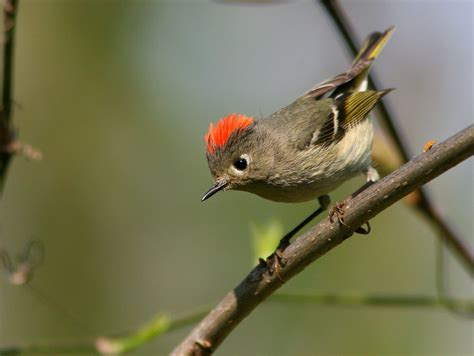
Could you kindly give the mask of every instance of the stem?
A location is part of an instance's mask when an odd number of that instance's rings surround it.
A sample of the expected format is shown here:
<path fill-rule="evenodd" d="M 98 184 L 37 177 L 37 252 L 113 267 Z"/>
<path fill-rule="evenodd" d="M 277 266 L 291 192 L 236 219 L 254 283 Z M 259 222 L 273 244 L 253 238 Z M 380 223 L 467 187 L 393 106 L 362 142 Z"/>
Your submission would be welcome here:
<path fill-rule="evenodd" d="M 420 295 L 408 295 L 404 296 L 394 295 L 370 295 L 358 293 L 344 294 L 283 294 L 279 293 L 271 296 L 270 301 L 303 304 L 323 304 L 328 305 L 367 306 L 392 307 L 413 307 L 436 308 L 444 308 L 448 305 L 457 309 L 470 313 L 474 313 L 474 300 L 461 300 L 449 298 L 442 298 Z"/>
<path fill-rule="evenodd" d="M 11 126 L 12 108 L 13 63 L 15 27 L 15 23 L 19 0 L 5 0 L 3 5 L 4 25 L 3 62 L 2 85 L 2 98 L 0 110 L 0 195 L 2 192 L 7 172 L 12 155 L 11 151 L 9 147 L 15 137 Z"/>
<path fill-rule="evenodd" d="M 96 347 L 99 352 L 105 354 L 115 354 L 128 352 L 137 348 L 163 334 L 185 326 L 194 324 L 207 314 L 211 308 L 206 308 L 182 317 L 173 319 L 166 315 L 158 315 L 150 322 L 129 334 L 119 337 L 107 338 L 109 337 L 102 337 L 96 340 Z"/>

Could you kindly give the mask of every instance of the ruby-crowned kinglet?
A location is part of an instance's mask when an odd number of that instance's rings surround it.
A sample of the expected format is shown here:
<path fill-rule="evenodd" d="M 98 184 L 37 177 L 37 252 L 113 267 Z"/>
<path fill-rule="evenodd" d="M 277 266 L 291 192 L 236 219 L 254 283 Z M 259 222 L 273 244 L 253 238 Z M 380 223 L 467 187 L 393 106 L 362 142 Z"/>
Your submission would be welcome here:
<path fill-rule="evenodd" d="M 220 191 L 230 189 L 250 192 L 270 200 L 281 202 L 302 202 L 318 198 L 324 210 L 329 204 L 328 193 L 350 178 L 363 172 L 369 181 L 376 181 L 379 175 L 371 163 L 371 150 L 373 138 L 373 126 L 368 114 L 376 104 L 389 90 L 377 91 L 367 90 L 367 78 L 370 65 L 380 52 L 392 34 L 394 28 L 390 28 L 383 33 L 375 32 L 369 36 L 348 71 L 327 80 L 313 88 L 294 102 L 266 118 L 258 119 L 235 113 L 221 119 L 215 126 L 211 123 L 209 131 L 205 137 L 208 165 L 216 183 L 203 195 L 203 201 Z"/>

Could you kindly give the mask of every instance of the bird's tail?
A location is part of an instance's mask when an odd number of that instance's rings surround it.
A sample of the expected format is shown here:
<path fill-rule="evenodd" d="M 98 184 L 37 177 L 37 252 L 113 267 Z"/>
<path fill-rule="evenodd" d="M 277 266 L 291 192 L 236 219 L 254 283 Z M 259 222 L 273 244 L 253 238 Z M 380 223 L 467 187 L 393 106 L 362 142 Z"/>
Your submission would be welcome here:
<path fill-rule="evenodd" d="M 378 56 L 392 35 L 396 27 L 393 26 L 388 29 L 382 33 L 380 32 L 375 32 L 371 34 L 367 37 L 353 62 L 352 67 L 356 66 L 359 61 L 373 60 Z"/>
<path fill-rule="evenodd" d="M 306 93 L 304 97 L 311 97 L 318 99 L 328 93 L 332 92 L 332 98 L 341 93 L 354 92 L 367 90 L 367 79 L 370 68 L 373 61 L 380 53 L 383 48 L 390 38 L 396 27 L 391 27 L 383 32 L 375 32 L 369 35 L 365 41 L 361 49 L 354 60 L 350 68 L 345 72 L 335 76 L 315 86 Z"/>
<path fill-rule="evenodd" d="M 367 37 L 353 62 L 349 71 L 356 73 L 358 72 L 350 82 L 345 90 L 354 91 L 360 91 L 367 90 L 367 77 L 372 63 L 381 52 L 385 45 L 393 34 L 395 27 L 391 27 L 383 32 L 374 32 Z"/>

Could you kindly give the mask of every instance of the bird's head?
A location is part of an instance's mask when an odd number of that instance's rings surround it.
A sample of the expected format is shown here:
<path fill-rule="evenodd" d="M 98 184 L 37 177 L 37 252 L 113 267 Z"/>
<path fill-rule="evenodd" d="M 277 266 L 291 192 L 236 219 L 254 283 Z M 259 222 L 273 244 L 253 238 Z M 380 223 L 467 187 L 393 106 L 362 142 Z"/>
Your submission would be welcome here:
<path fill-rule="evenodd" d="M 235 113 L 220 119 L 215 125 L 211 123 L 208 133 L 204 137 L 206 144 L 206 154 L 209 168 L 215 180 L 214 185 L 202 196 L 202 201 L 206 200 L 219 191 L 231 189 L 252 191 L 251 186 L 265 179 L 273 163 L 273 159 L 269 151 L 268 142 L 265 138 L 265 134 L 256 128 L 256 121 L 251 117 Z"/>

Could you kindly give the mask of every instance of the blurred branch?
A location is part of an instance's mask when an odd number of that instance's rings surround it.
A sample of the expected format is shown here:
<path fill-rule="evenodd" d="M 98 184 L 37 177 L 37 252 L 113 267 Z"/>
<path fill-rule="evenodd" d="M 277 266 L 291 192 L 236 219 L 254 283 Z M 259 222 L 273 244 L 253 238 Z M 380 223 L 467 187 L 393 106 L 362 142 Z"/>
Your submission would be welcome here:
<path fill-rule="evenodd" d="M 358 194 L 345 200 L 344 226 L 331 222 L 329 218 L 325 219 L 291 244 L 282 254 L 286 265 L 275 273 L 269 274 L 268 266 L 260 265 L 256 266 L 241 283 L 226 295 L 220 303 L 197 325 L 189 335 L 174 351 L 173 355 L 204 355 L 213 353 L 233 329 L 264 300 L 291 278 L 300 272 L 311 263 L 350 237 L 357 228 L 408 194 L 474 154 L 474 125 L 472 125 L 428 151 L 416 157 L 389 175 L 365 189 Z"/>
<path fill-rule="evenodd" d="M 82 354 L 92 354 L 96 351 L 93 342 L 82 342 L 75 344 L 73 343 L 57 342 L 52 341 L 52 342 L 33 345 L 15 346 L 10 347 L 0 348 L 0 356 L 14 356 L 24 354 L 32 355 L 33 354 L 56 355 L 60 355 L 73 354 L 77 355 Z"/>
<path fill-rule="evenodd" d="M 474 300 L 462 300 L 449 298 L 443 299 L 427 296 L 416 295 L 410 296 L 388 295 L 383 296 L 357 293 L 335 294 L 297 294 L 293 293 L 283 294 L 278 293 L 272 296 L 269 300 L 270 302 L 304 304 L 351 306 L 366 306 L 395 307 L 399 308 L 410 307 L 440 308 L 448 305 L 454 307 L 467 313 L 474 313 Z M 211 311 L 210 307 L 183 317 L 174 319 L 165 315 L 158 315 L 152 321 L 135 331 L 127 335 L 119 337 L 102 337 L 96 340 L 96 345 L 97 351 L 103 354 L 120 354 L 134 350 L 160 336 L 180 328 L 194 324 Z"/>
<path fill-rule="evenodd" d="M 96 340 L 96 348 L 99 353 L 104 354 L 119 354 L 131 351 L 141 346 L 159 336 L 185 326 L 194 324 L 207 314 L 209 310 L 209 308 L 204 309 L 179 318 L 172 318 L 166 315 L 158 315 L 150 322 L 129 334 L 118 337 L 101 337 Z"/>
<path fill-rule="evenodd" d="M 2 86 L 2 98 L 0 110 L 0 193 L 2 192 L 8 168 L 12 155 L 11 145 L 14 141 L 14 131 L 11 125 L 12 105 L 13 62 L 15 28 L 15 23 L 19 0 L 5 0 L 3 5 L 4 27 L 3 50 L 3 63 Z"/>
<path fill-rule="evenodd" d="M 411 206 L 415 207 L 436 229 L 440 238 L 454 251 L 467 268 L 470 274 L 474 275 L 474 253 L 463 239 L 457 235 L 454 229 L 435 207 L 432 202 L 431 198 L 425 190 L 421 188 L 417 193 L 417 199 L 411 199 Z M 351 26 L 348 18 L 337 0 L 319 0 L 333 20 L 337 28 L 354 56 L 357 55 L 359 45 L 353 35 L 355 32 Z M 388 108 L 386 102 L 380 102 L 377 109 L 379 116 L 394 142 L 396 147 L 403 159 L 403 162 L 407 162 L 410 156 L 407 150 L 406 140 L 402 136 L 393 119 L 394 115 Z M 378 80 L 373 73 L 369 75 L 369 84 L 374 90 L 381 87 Z"/>
<path fill-rule="evenodd" d="M 15 131 L 12 124 L 13 104 L 12 94 L 13 88 L 14 43 L 16 24 L 16 20 L 19 4 L 19 0 L 4 0 L 3 5 L 3 20 L 4 24 L 3 51 L 2 90 L 2 94 L 0 110 L 0 195 L 3 191 L 8 169 L 12 156 L 18 153 L 34 160 L 40 160 L 42 156 L 41 152 L 35 149 L 28 144 L 19 141 L 16 137 Z"/>
<path fill-rule="evenodd" d="M 302 304 L 315 304 L 336 305 L 359 306 L 400 307 L 444 308 L 448 305 L 458 310 L 462 310 L 467 313 L 474 313 L 474 300 L 463 300 L 448 298 L 441 298 L 419 295 L 409 295 L 405 296 L 393 295 L 372 295 L 356 293 L 346 294 L 281 294 L 279 293 L 272 296 L 270 300 L 277 302 L 284 302 Z"/>
<path fill-rule="evenodd" d="M 40 241 L 32 240 L 27 242 L 21 253 L 17 257 L 15 262 L 6 249 L 0 247 L 0 266 L 4 268 L 7 273 L 9 283 L 19 286 L 27 284 L 32 278 L 35 271 L 42 261 L 44 257 L 44 247 Z"/>
<path fill-rule="evenodd" d="M 94 341 L 88 340 L 88 341 L 68 343 L 64 342 L 56 342 L 40 343 L 32 345 L 16 346 L 0 348 L 0 355 L 4 356 L 9 355 L 15 355 L 25 353 L 59 354 L 80 353 L 92 353 L 97 352 L 101 354 L 111 354 L 116 355 L 131 351 L 149 342 L 153 339 L 182 327 L 194 324 L 207 314 L 211 308 L 205 308 L 205 309 L 191 313 L 185 316 L 173 318 L 162 314 L 158 315 L 148 323 L 134 331 L 120 336 L 100 337 Z"/>
<path fill-rule="evenodd" d="M 209 312 L 210 307 L 178 318 L 174 318 L 161 314 L 157 316 L 150 322 L 127 335 L 111 337 L 100 337 L 94 342 L 90 341 L 81 343 L 53 343 L 21 346 L 6 348 L 0 348 L 0 355 L 4 356 L 25 353 L 48 353 L 61 354 L 85 352 L 90 353 L 95 351 L 104 354 L 120 354 L 132 351 L 142 346 L 158 337 L 178 329 L 194 324 Z M 431 308 L 439 308 L 449 305 L 467 313 L 474 313 L 474 300 L 443 299 L 420 295 L 405 296 L 391 295 L 376 295 L 348 293 L 342 294 L 328 294 L 324 293 L 314 294 L 298 294 L 294 293 L 278 294 L 271 296 L 269 302 L 322 305 L 351 306 L 370 306 L 404 308 L 418 307 Z"/>

